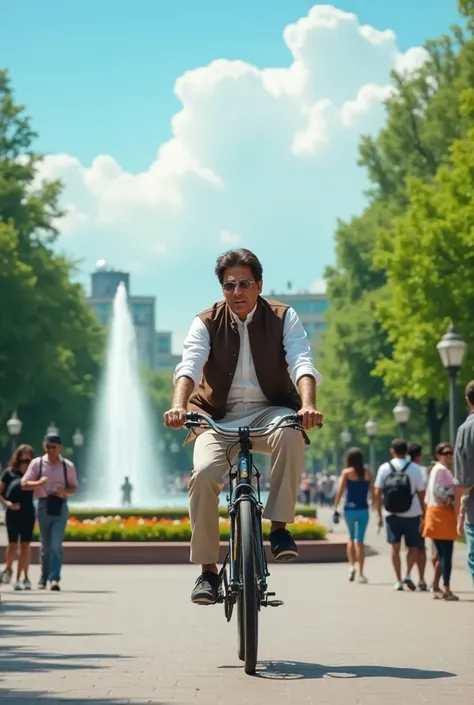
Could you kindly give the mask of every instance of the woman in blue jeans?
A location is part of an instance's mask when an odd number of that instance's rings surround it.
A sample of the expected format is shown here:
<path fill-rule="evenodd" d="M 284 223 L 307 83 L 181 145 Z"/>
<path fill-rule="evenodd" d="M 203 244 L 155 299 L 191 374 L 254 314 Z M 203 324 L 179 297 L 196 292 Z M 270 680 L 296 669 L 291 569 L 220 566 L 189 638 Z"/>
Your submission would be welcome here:
<path fill-rule="evenodd" d="M 367 584 L 367 579 L 364 574 L 365 550 L 364 541 L 369 519 L 369 495 L 372 502 L 373 496 L 373 476 L 371 471 L 365 467 L 362 451 L 355 447 L 349 450 L 346 456 L 346 468 L 342 471 L 339 481 L 335 501 L 335 513 L 338 514 L 338 506 L 343 496 L 345 496 L 344 515 L 349 534 L 349 540 L 347 546 L 347 556 L 349 564 L 349 578 L 351 582 L 355 580 L 356 570 L 355 563 L 359 564 L 359 575 L 358 582 Z"/>

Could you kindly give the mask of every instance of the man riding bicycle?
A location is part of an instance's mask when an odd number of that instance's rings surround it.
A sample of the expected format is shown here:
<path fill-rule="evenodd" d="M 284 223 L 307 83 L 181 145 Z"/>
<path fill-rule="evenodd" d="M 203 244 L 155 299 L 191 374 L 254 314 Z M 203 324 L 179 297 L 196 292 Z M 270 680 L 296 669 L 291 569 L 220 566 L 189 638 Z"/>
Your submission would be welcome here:
<path fill-rule="evenodd" d="M 174 377 L 175 387 L 172 408 L 164 414 L 165 425 L 172 428 L 183 428 L 187 411 L 198 411 L 229 427 L 266 425 L 284 414 L 297 412 L 301 416 L 303 429 L 309 430 L 321 424 L 323 417 L 316 407 L 316 388 L 322 378 L 314 366 L 307 336 L 295 311 L 287 305 L 261 297 L 263 266 L 253 253 L 245 249 L 230 250 L 218 258 L 215 271 L 223 290 L 224 299 L 196 316 L 185 340 L 182 360 L 177 366 Z M 191 527 L 191 562 L 203 566 L 190 597 L 197 604 L 215 604 L 218 592 L 219 518 L 218 510 L 219 496 L 230 460 L 234 461 L 239 448 L 212 430 L 195 431 L 194 466 L 189 485 Z M 270 544 L 275 561 L 292 560 L 298 556 L 298 548 L 285 526 L 293 521 L 303 464 L 304 440 L 301 432 L 292 428 L 281 428 L 267 437 L 252 439 L 253 451 L 272 455 L 270 491 L 264 514 L 271 521 Z"/>

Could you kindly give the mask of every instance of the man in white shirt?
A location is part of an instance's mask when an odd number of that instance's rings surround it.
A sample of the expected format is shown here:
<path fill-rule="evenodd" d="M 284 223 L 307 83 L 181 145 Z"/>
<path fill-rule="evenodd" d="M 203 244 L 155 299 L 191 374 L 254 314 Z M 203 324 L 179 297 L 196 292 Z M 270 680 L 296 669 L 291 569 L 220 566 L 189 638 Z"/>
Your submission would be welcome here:
<path fill-rule="evenodd" d="M 295 311 L 287 305 L 264 299 L 261 295 L 263 282 L 262 265 L 250 250 L 240 249 L 230 251 L 218 258 L 215 272 L 222 287 L 224 299 L 200 314 L 194 319 L 184 345 L 183 357 L 176 369 L 174 378 L 175 388 L 172 407 L 164 416 L 165 425 L 174 428 L 182 428 L 187 410 L 197 410 L 228 426 L 264 425 L 286 413 L 301 414 L 303 428 L 310 429 L 320 424 L 323 418 L 316 406 L 316 388 L 322 377 L 314 367 L 306 333 Z M 219 541 L 218 500 L 224 477 L 230 468 L 225 454 L 231 444 L 210 429 L 196 436 L 194 451 L 194 467 L 189 486 L 192 533 L 191 546 L 191 562 L 200 564 L 202 571 L 195 584 L 191 598 L 196 604 L 214 604 L 217 598 Z M 269 496 L 264 515 L 271 523 L 270 543 L 275 560 L 290 560 L 298 555 L 297 547 L 285 525 L 293 521 L 303 464 L 304 442 L 300 432 L 290 428 L 282 428 L 265 438 L 252 441 L 254 451 L 272 454 L 272 467 Z M 238 447 L 234 445 L 231 456 L 234 461 Z"/>
<path fill-rule="evenodd" d="M 392 563 L 398 580 L 393 587 L 397 590 L 403 590 L 405 584 L 412 590 L 416 589 L 409 576 L 417 558 L 418 552 L 423 544 L 423 539 L 421 535 L 421 522 L 424 509 L 424 496 L 426 485 L 422 468 L 407 456 L 408 448 L 406 441 L 402 439 L 395 439 L 391 445 L 392 460 L 380 466 L 375 482 L 375 497 L 376 505 L 379 516 L 379 525 L 382 526 L 385 518 L 387 538 L 392 547 Z M 402 582 L 400 550 L 403 537 L 407 548 L 407 578 Z"/>

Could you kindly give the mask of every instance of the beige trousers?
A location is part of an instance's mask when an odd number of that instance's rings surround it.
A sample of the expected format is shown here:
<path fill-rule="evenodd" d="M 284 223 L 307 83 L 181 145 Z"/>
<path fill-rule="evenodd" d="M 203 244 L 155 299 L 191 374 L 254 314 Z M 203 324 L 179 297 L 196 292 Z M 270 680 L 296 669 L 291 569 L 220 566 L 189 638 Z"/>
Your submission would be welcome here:
<path fill-rule="evenodd" d="M 194 467 L 189 484 L 190 514 L 192 530 L 190 562 L 197 564 L 213 564 L 218 562 L 220 533 L 218 507 L 224 479 L 229 470 L 229 464 L 226 458 L 226 451 L 230 443 L 210 429 L 199 435 L 195 441 L 194 454 Z M 298 495 L 300 478 L 303 469 L 304 453 L 304 442 L 301 432 L 290 428 L 281 428 L 267 437 L 252 440 L 252 450 L 257 453 L 270 454 L 272 458 L 269 496 L 264 513 L 264 517 L 276 522 L 291 523 L 294 519 L 295 507 Z M 238 443 L 232 450 L 230 458 L 235 463 L 239 447 Z M 264 421 L 259 417 L 252 425 L 268 424 L 268 412 Z"/>

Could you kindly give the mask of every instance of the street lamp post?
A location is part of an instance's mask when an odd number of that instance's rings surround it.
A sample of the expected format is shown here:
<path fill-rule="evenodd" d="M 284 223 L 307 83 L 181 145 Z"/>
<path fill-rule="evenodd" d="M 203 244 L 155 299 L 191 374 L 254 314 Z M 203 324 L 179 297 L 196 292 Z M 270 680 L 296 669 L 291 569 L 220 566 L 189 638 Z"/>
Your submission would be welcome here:
<path fill-rule="evenodd" d="M 14 411 L 10 419 L 6 423 L 7 429 L 9 434 L 11 438 L 12 448 L 12 452 L 14 452 L 17 446 L 18 438 L 21 432 L 22 428 L 22 421 L 19 419 L 16 411 Z"/>
<path fill-rule="evenodd" d="M 467 347 L 467 345 L 456 332 L 453 322 L 451 321 L 446 332 L 437 345 L 437 349 L 444 367 L 447 371 L 449 376 L 450 387 L 449 394 L 450 398 L 449 405 L 449 429 L 450 443 L 454 445 L 457 429 L 457 424 L 456 420 L 457 416 L 456 399 L 456 381 L 458 373 L 463 361 Z"/>
<path fill-rule="evenodd" d="M 393 409 L 393 414 L 396 422 L 398 426 L 401 438 L 404 438 L 405 427 L 408 422 L 410 418 L 411 411 L 405 402 L 403 397 L 400 397 L 396 405 Z"/>
<path fill-rule="evenodd" d="M 56 426 L 54 422 L 55 421 L 51 421 L 46 431 L 47 435 L 59 435 L 59 430 Z"/>
<path fill-rule="evenodd" d="M 84 443 L 84 436 L 79 428 L 78 427 L 72 437 L 75 453 L 75 464 L 77 469 L 79 470 L 80 461 L 79 457 L 80 453 L 80 450 Z"/>
<path fill-rule="evenodd" d="M 375 472 L 376 459 L 375 456 L 375 438 L 378 431 L 378 427 L 376 422 L 371 418 L 366 422 L 365 426 L 366 432 L 369 438 L 369 461 L 372 472 L 376 473 Z"/>
<path fill-rule="evenodd" d="M 341 432 L 340 437 L 341 441 L 344 447 L 348 446 L 352 440 L 352 436 L 349 430 L 349 429 L 346 428 Z"/>

